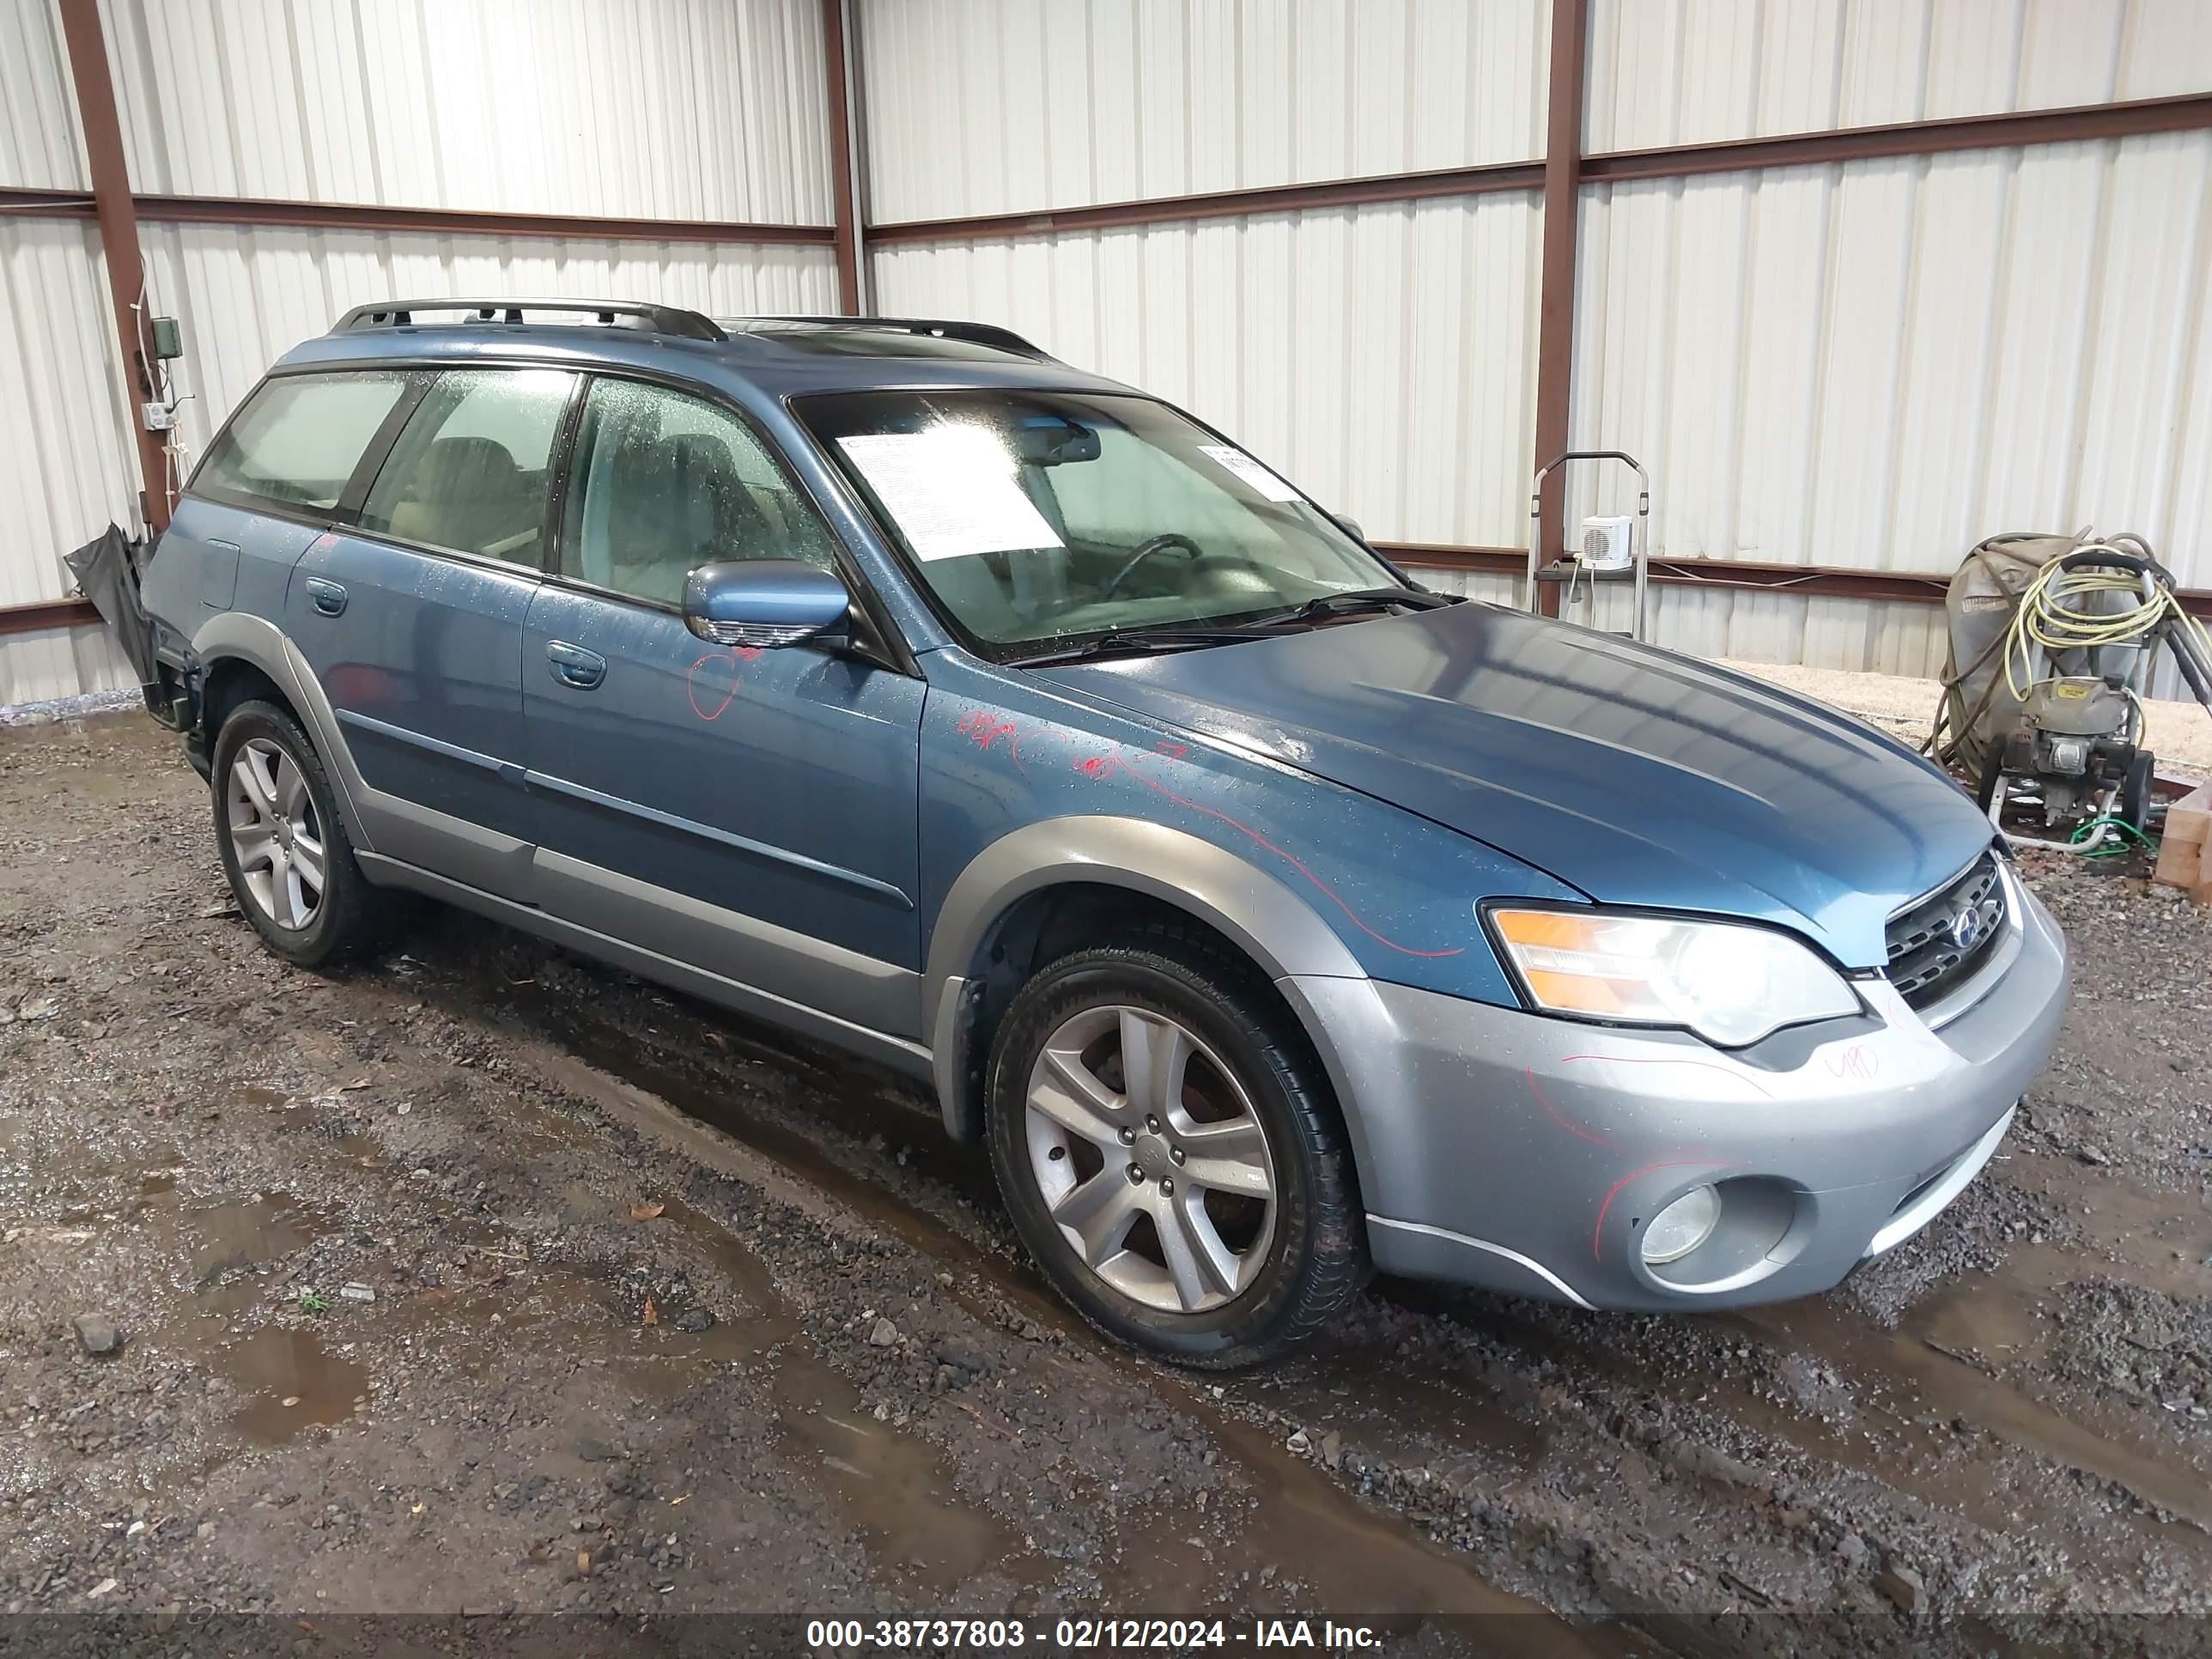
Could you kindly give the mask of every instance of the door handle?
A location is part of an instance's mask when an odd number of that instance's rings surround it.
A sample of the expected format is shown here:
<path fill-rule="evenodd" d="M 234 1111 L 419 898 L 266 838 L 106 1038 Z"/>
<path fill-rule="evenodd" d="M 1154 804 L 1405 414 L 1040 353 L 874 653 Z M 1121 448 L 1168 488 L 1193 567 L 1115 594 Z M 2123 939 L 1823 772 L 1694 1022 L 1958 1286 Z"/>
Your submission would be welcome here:
<path fill-rule="evenodd" d="M 596 689 L 605 678 L 607 665 L 605 657 L 568 642 L 556 640 L 547 642 L 546 651 L 550 672 L 556 681 L 575 689 L 585 690 Z"/>
<path fill-rule="evenodd" d="M 316 612 L 327 617 L 341 616 L 346 607 L 348 596 L 344 586 L 336 582 L 321 577 L 307 577 L 304 583 Z"/>

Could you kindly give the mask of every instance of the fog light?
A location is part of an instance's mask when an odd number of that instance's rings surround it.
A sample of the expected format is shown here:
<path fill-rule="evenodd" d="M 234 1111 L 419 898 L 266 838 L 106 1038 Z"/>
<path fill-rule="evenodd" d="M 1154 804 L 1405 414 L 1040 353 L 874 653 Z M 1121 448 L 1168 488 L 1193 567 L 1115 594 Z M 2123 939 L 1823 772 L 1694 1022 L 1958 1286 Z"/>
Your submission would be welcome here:
<path fill-rule="evenodd" d="M 1716 1188 L 1709 1184 L 1692 1188 L 1655 1216 L 1646 1229 L 1640 1250 L 1647 1264 L 1658 1265 L 1674 1262 L 1707 1242 L 1717 1224 L 1723 1206 Z"/>

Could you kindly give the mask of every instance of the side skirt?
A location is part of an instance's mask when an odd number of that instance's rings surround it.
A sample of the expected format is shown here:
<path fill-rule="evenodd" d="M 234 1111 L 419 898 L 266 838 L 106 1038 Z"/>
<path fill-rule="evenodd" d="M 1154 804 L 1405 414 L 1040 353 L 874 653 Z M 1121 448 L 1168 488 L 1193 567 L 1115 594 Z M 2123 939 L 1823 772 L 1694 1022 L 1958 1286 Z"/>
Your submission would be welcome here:
<path fill-rule="evenodd" d="M 933 1079 L 932 1052 L 920 1043 L 865 1026 L 614 938 L 375 852 L 357 851 L 356 857 L 365 874 L 375 884 L 421 893 L 727 1008 L 865 1056 L 921 1080 Z"/>

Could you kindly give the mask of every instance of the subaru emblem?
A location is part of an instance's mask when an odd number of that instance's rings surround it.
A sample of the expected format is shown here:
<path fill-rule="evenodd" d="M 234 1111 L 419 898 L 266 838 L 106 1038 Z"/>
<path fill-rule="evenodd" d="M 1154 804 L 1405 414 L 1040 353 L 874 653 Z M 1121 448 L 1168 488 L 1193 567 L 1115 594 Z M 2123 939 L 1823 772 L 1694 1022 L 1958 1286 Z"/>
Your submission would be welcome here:
<path fill-rule="evenodd" d="M 1951 944 L 1961 953 L 1970 952 L 1984 934 L 1985 921 L 1979 906 L 1963 909 L 1953 921 L 1947 932 Z"/>

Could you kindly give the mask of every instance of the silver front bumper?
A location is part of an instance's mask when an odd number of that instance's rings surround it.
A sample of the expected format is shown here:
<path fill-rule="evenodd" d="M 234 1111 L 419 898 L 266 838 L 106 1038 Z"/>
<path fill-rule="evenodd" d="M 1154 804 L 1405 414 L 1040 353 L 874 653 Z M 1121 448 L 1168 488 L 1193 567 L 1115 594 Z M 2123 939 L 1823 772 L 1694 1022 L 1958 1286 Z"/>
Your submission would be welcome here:
<path fill-rule="evenodd" d="M 1992 1157 L 2021 1095 L 2051 1050 L 2069 994 L 2067 950 L 2056 922 L 2009 872 L 2008 934 L 1976 975 L 1939 1005 L 1915 1012 L 1882 981 L 1859 981 L 1870 1016 L 1781 1032 L 1744 1051 L 1720 1051 L 1686 1034 L 1596 1027 L 1371 981 L 1294 977 L 1279 982 L 1317 1030 L 1353 1137 L 1376 1262 L 1386 1271 L 1468 1282 L 1591 1306 L 1662 1309 L 1776 1300 L 1821 1291 L 1929 1224 Z M 1679 1261 L 1654 1268 L 1639 1248 L 1644 1224 L 1692 1187 L 1719 1184 L 1723 1212 L 1711 1239 Z"/>

